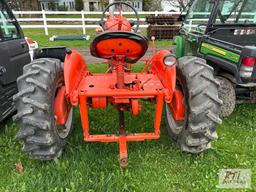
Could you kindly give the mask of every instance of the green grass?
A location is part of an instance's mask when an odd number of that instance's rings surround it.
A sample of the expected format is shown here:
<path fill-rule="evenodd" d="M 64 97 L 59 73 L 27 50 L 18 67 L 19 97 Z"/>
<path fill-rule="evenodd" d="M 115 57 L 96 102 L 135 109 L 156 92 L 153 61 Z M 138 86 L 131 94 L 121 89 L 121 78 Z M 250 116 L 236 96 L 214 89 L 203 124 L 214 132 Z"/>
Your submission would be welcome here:
<path fill-rule="evenodd" d="M 256 179 L 255 175 L 256 171 L 256 131 L 255 127 L 256 117 L 256 110 L 255 105 L 239 105 L 231 116 L 223 121 L 223 123 L 218 129 L 219 139 L 213 143 L 213 148 L 199 155 L 190 155 L 182 152 L 169 140 L 165 126 L 165 120 L 162 121 L 161 138 L 155 141 L 135 142 L 129 143 L 129 169 L 120 169 L 118 161 L 119 155 L 117 143 L 103 144 L 105 143 L 84 143 L 82 135 L 82 131 L 78 109 L 76 109 L 74 124 L 75 128 L 66 147 L 64 155 L 58 160 L 46 162 L 42 162 L 30 160 L 27 154 L 22 153 L 20 149 L 23 144 L 19 141 L 15 140 L 15 135 L 19 128 L 10 120 L 5 124 L 1 124 L 0 135 L 0 191 L 16 192 L 31 191 L 72 191 L 76 192 L 83 191 L 94 192 L 111 191 L 115 192 L 128 191 L 151 192 L 194 191 L 202 192 L 207 191 L 211 192 L 220 191 L 245 191 L 247 190 L 219 190 L 216 186 L 218 183 L 218 173 L 219 169 L 231 168 L 244 168 L 251 169 L 253 173 L 252 180 L 252 189 L 248 191 L 256 191 Z M 90 110 L 90 122 L 93 133 L 104 133 L 109 132 L 115 133 L 117 130 L 117 113 L 111 108 L 104 110 Z M 138 117 L 132 117 L 127 113 L 126 123 L 129 130 L 139 131 L 152 131 L 153 107 L 143 103 L 143 111 Z M 100 65 L 89 65 L 90 69 L 94 72 L 103 72 L 105 68 Z M 24 167 L 24 173 L 17 173 L 15 169 L 15 164 L 20 161 Z M 142 66 L 136 65 L 137 70 Z"/>
<path fill-rule="evenodd" d="M 24 29 L 24 32 L 26 36 L 31 38 L 39 43 L 40 47 L 44 47 L 61 46 L 65 46 L 71 48 L 89 48 L 90 45 L 92 41 L 96 34 L 95 29 L 88 29 L 87 31 L 87 35 L 91 35 L 89 36 L 91 37 L 89 41 L 57 41 L 53 42 L 49 41 L 49 37 L 53 35 L 82 35 L 82 29 L 49 29 L 49 36 L 45 36 L 44 31 L 43 29 Z M 171 47 L 173 42 L 165 40 L 160 40 L 162 41 L 156 41 L 155 43 L 157 48 L 164 47 Z M 142 29 L 142 34 L 146 35 L 146 31 Z"/>

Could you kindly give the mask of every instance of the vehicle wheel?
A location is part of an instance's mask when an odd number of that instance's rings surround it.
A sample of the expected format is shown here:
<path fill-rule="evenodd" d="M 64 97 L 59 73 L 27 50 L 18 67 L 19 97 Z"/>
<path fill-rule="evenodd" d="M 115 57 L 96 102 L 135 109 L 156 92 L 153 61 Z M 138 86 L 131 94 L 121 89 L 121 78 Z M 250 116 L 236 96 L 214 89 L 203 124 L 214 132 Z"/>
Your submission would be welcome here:
<path fill-rule="evenodd" d="M 60 126 L 56 124 L 53 105 L 54 107 L 55 96 L 57 95 L 58 89 L 64 85 L 63 64 L 61 61 L 56 59 L 43 58 L 41 59 L 35 60 L 31 63 L 23 68 L 23 74 L 17 81 L 19 92 L 14 97 L 18 113 L 12 118 L 18 122 L 20 129 L 16 137 L 24 141 L 23 150 L 24 151 L 29 153 L 33 159 L 46 160 L 57 158 L 61 155 L 72 128 L 73 110 L 70 110 L 65 126 Z"/>
<path fill-rule="evenodd" d="M 227 117 L 231 115 L 235 108 L 236 100 L 236 95 L 235 90 L 232 83 L 227 79 L 223 77 L 219 76 L 218 76 L 215 78 L 219 81 L 220 85 L 218 89 L 219 97 L 223 102 L 223 106 L 222 104 L 221 109 L 220 117 L 222 118 Z"/>
<path fill-rule="evenodd" d="M 185 118 L 181 121 L 176 121 L 172 115 L 168 104 L 165 105 L 167 129 L 170 137 L 181 150 L 187 152 L 195 154 L 199 153 L 211 147 L 210 141 L 217 139 L 216 127 L 223 121 L 219 118 L 220 108 L 222 101 L 218 97 L 218 87 L 219 83 L 213 78 L 213 69 L 205 63 L 207 62 L 200 58 L 188 56 L 189 57 L 183 57 L 178 60 L 177 69 L 177 89 L 181 90 L 184 96 L 185 110 Z"/>
<path fill-rule="evenodd" d="M 15 113 L 16 109 L 12 99 L 13 95 L 17 93 L 17 86 L 16 82 L 9 84 L 6 86 L 1 85 L 1 82 L 0 85 L 0 107 L 0 124 L 3 121 L 7 120 L 7 118 L 11 116 Z"/>

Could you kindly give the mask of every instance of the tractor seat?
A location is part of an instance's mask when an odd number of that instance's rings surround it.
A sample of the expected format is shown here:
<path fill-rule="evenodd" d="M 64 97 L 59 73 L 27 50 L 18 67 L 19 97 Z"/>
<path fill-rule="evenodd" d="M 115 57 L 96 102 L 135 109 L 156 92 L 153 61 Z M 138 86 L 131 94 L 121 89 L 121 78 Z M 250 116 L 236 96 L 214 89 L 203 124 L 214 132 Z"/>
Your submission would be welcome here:
<path fill-rule="evenodd" d="M 92 55 L 99 58 L 110 59 L 114 58 L 114 56 L 121 55 L 125 56 L 125 62 L 132 64 L 137 62 L 140 58 L 144 56 L 148 48 L 148 46 L 149 42 L 147 38 L 139 34 L 130 32 L 122 31 L 106 31 L 96 36 L 92 43 L 90 48 L 91 52 Z"/>

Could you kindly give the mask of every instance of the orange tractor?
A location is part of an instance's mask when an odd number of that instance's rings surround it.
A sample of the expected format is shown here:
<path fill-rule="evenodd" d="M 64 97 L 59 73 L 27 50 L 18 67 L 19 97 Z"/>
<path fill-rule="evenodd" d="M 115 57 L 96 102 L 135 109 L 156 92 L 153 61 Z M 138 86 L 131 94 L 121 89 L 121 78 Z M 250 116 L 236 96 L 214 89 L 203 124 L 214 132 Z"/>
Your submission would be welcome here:
<path fill-rule="evenodd" d="M 163 107 L 165 111 L 167 129 L 171 138 L 181 150 L 191 153 L 199 153 L 210 147 L 210 142 L 217 138 L 216 128 L 221 121 L 219 117 L 220 107 L 222 102 L 218 97 L 218 83 L 213 76 L 213 70 L 203 59 L 195 57 L 184 57 L 178 60 L 169 50 L 162 50 L 152 55 L 147 61 L 142 72 L 138 73 L 132 73 L 132 65 L 141 59 L 145 55 L 150 41 L 145 37 L 137 33 L 139 26 L 139 18 L 135 9 L 128 4 L 121 2 L 117 2 L 108 6 L 104 12 L 100 23 L 104 31 L 97 35 L 91 44 L 91 54 L 96 57 L 106 59 L 110 67 L 105 74 L 93 74 L 89 71 L 83 58 L 76 50 L 67 50 L 63 59 L 64 62 L 51 56 L 36 59 L 30 64 L 24 67 L 23 75 L 17 79 L 19 92 L 14 97 L 18 111 L 14 118 L 21 127 L 16 137 L 24 141 L 23 150 L 31 155 L 34 159 L 49 160 L 59 157 L 62 153 L 72 128 L 73 112 L 73 107 L 79 105 L 84 138 L 85 142 L 118 142 L 120 151 L 120 165 L 124 167 L 128 166 L 127 142 L 159 139 Z M 109 103 L 119 112 L 119 131 L 115 134 L 90 135 L 88 109 L 107 108 Z M 124 112 L 128 111 L 133 115 L 139 115 L 141 111 L 141 100 L 152 102 L 155 106 L 154 133 L 130 133 L 126 130 Z M 137 22 L 128 21 L 122 14 L 121 6 L 128 6 L 134 11 L 137 17 Z M 111 14 L 104 20 L 105 14 L 111 6 L 119 7 L 120 11 L 118 15 Z"/>

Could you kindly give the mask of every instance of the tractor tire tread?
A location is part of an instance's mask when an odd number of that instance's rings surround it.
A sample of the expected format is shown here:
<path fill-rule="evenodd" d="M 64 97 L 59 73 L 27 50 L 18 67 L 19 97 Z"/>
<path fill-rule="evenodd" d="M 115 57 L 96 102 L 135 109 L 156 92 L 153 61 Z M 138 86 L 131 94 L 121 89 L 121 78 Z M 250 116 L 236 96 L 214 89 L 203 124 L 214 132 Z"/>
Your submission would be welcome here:
<path fill-rule="evenodd" d="M 16 137 L 19 139 L 23 140 L 23 151 L 29 153 L 32 159 L 43 160 L 51 160 L 59 157 L 66 143 L 66 139 L 61 139 L 57 134 L 53 127 L 56 127 L 52 108 L 54 99 L 53 94 L 54 90 L 56 90 L 57 78 L 63 75 L 63 66 L 60 60 L 48 58 L 42 58 L 33 61 L 28 65 L 23 68 L 23 74 L 17 81 L 18 88 L 19 92 L 14 97 L 16 104 L 18 113 L 13 118 L 19 125 L 20 129 Z"/>
<path fill-rule="evenodd" d="M 216 127 L 222 122 L 219 116 L 220 109 L 222 102 L 218 97 L 218 88 L 219 84 L 217 80 L 214 79 L 213 70 L 211 66 L 207 65 L 204 59 L 191 56 L 186 56 L 178 59 L 177 71 L 179 70 L 185 80 L 186 87 L 188 96 L 187 100 L 187 104 L 188 110 L 187 119 L 182 131 L 177 134 L 171 131 L 171 127 L 167 124 L 168 132 L 171 138 L 175 143 L 182 151 L 194 154 L 197 154 L 211 147 L 211 141 L 217 139 Z"/>
<path fill-rule="evenodd" d="M 44 120 L 35 120 L 31 118 L 23 118 L 23 123 L 22 121 L 23 125 L 30 126 L 38 128 L 42 130 L 49 130 L 50 124 L 48 121 Z"/>
<path fill-rule="evenodd" d="M 227 117 L 231 115 L 235 108 L 236 102 L 236 96 L 235 89 L 233 86 L 232 82 L 227 79 L 227 78 L 219 76 L 216 76 L 216 78 L 220 85 L 218 89 L 220 99 L 224 100 L 223 101 L 223 104 L 221 108 L 221 110 L 220 117 L 223 118 Z"/>
<path fill-rule="evenodd" d="M 33 86 L 27 88 L 23 90 L 22 90 L 17 94 L 13 96 L 13 100 L 15 101 L 19 98 L 24 96 L 22 95 L 25 95 L 33 93 L 35 91 L 35 87 Z"/>

